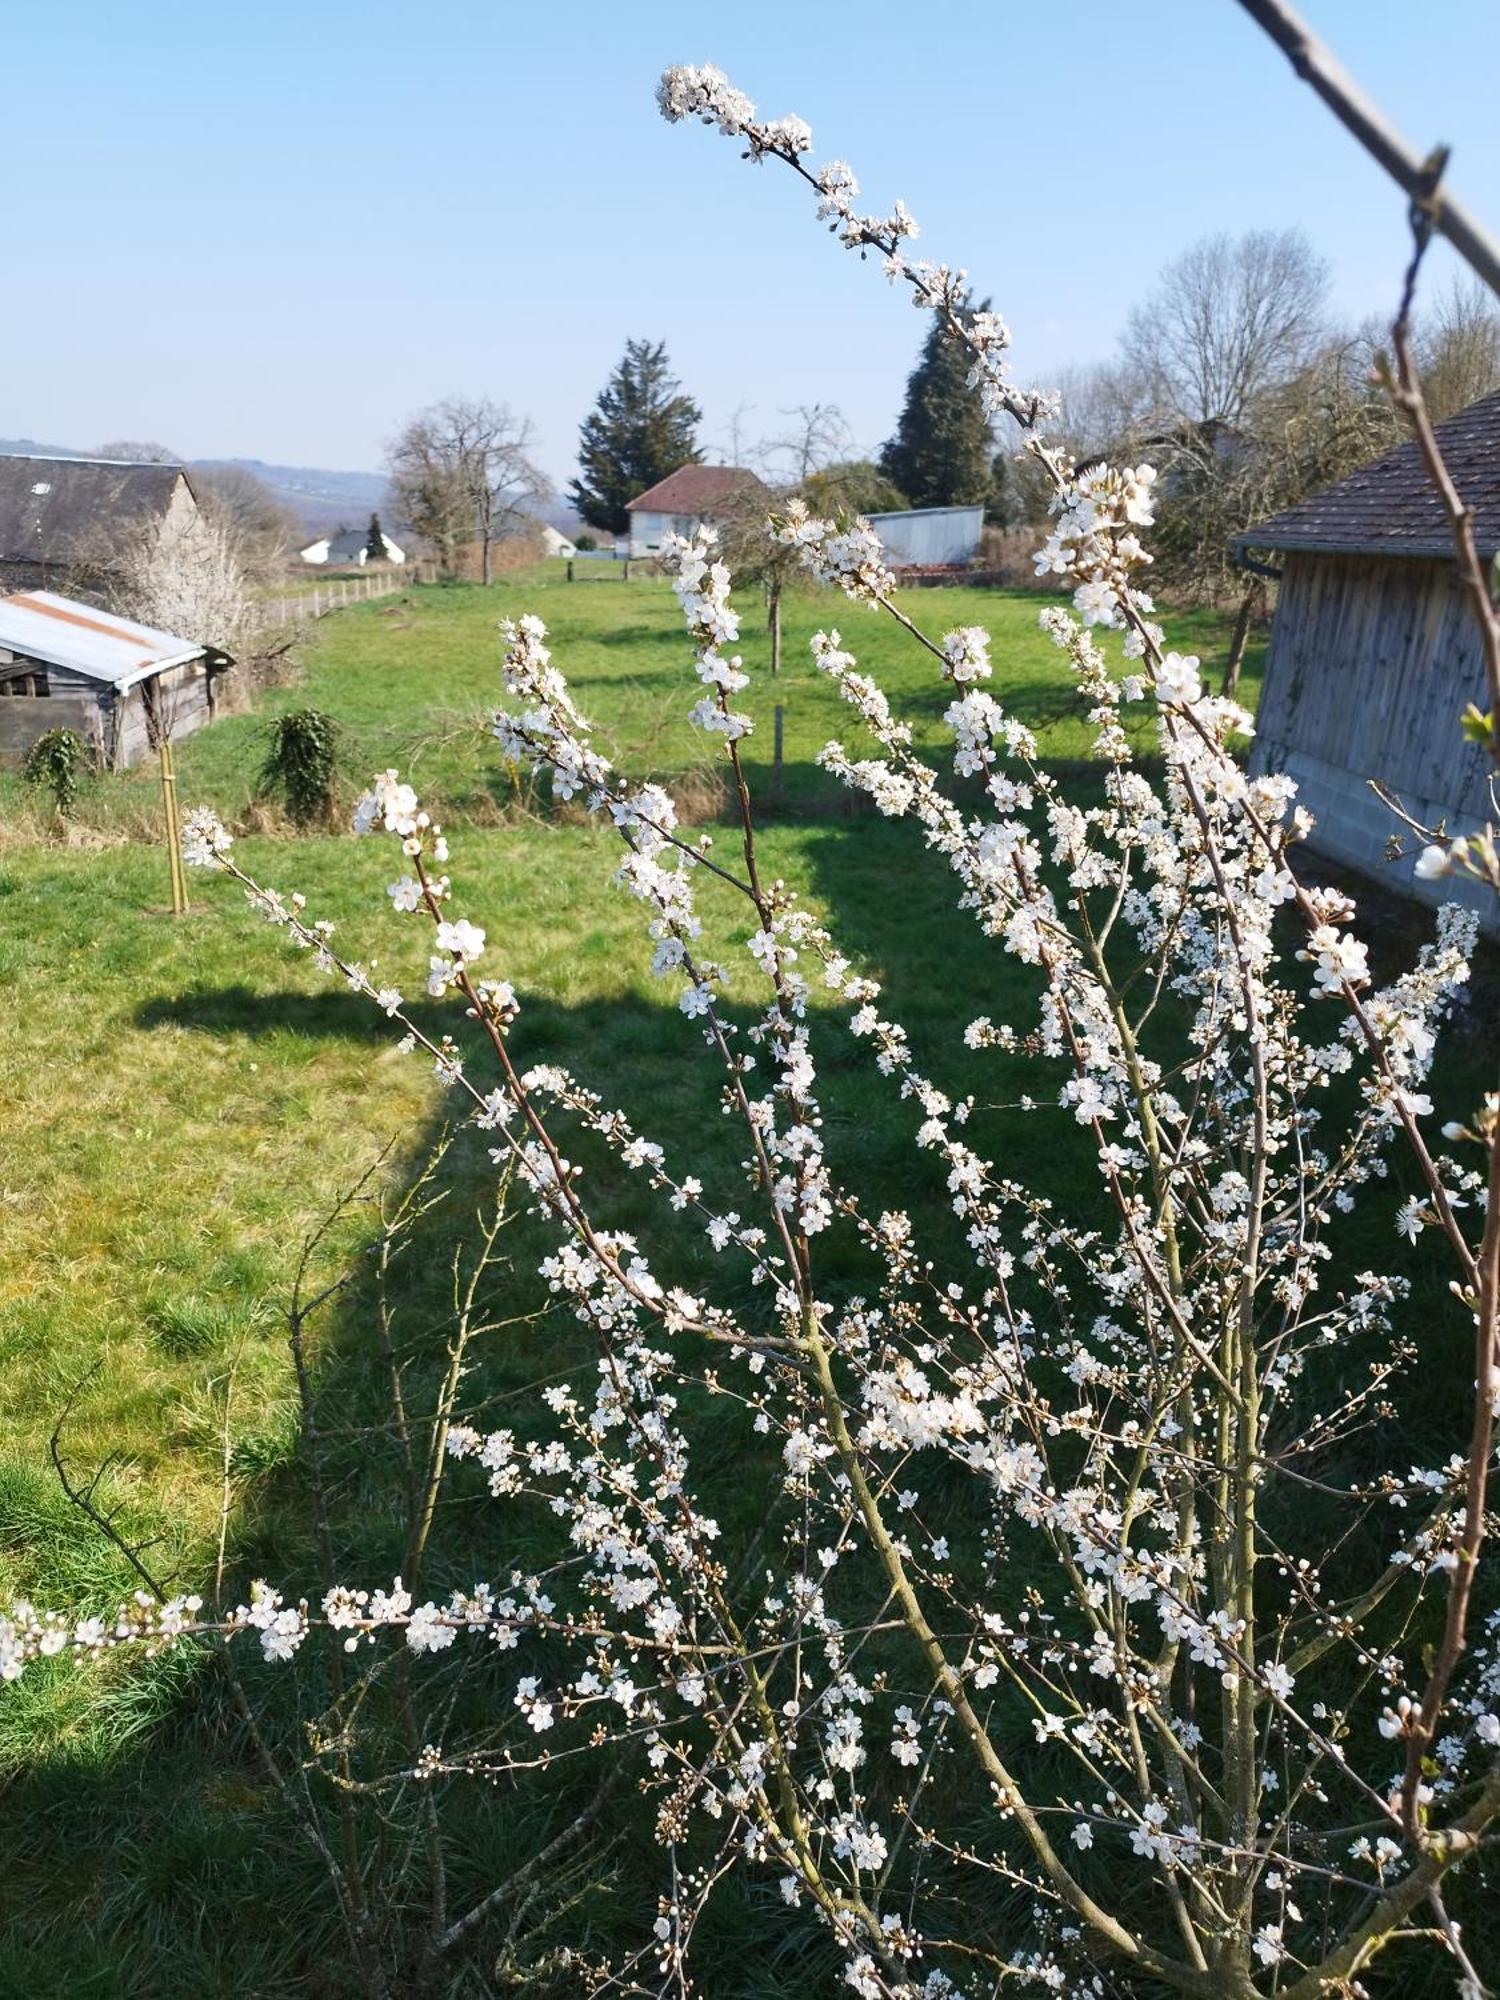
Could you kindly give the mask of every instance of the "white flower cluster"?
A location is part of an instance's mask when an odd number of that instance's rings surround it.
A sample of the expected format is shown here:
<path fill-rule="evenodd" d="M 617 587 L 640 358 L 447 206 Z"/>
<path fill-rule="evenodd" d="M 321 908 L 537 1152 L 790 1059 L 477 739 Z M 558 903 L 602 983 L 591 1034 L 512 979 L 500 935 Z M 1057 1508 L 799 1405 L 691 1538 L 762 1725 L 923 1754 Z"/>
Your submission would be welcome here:
<path fill-rule="evenodd" d="M 795 550 L 804 567 L 819 581 L 836 586 L 852 599 L 871 603 L 890 599 L 897 582 L 885 559 L 884 547 L 868 523 L 861 519 L 842 529 L 833 521 L 813 516 L 802 498 L 794 495 L 772 522 L 772 532 L 779 543 Z"/>
<path fill-rule="evenodd" d="M 1056 523 L 1034 560 L 1038 575 L 1061 577 L 1073 590 L 1075 608 L 1086 624 L 1125 625 L 1127 608 L 1143 615 L 1153 609 L 1151 598 L 1132 585 L 1131 575 L 1152 560 L 1135 530 L 1152 525 L 1154 518 L 1153 489 L 1156 473 L 1150 466 L 1116 469 L 1099 463 L 1064 481 L 1049 507 Z M 1144 651 L 1138 630 L 1130 633 L 1126 651 Z"/>
<path fill-rule="evenodd" d="M 732 744 L 753 731 L 753 719 L 730 708 L 728 697 L 750 684 L 739 655 L 725 659 L 719 649 L 739 637 L 739 617 L 729 603 L 730 579 L 726 565 L 716 558 L 717 534 L 711 526 L 701 525 L 690 540 L 671 534 L 662 539 L 660 558 L 669 576 L 697 647 L 696 672 L 711 692 L 692 708 L 689 719 L 701 729 Z"/>

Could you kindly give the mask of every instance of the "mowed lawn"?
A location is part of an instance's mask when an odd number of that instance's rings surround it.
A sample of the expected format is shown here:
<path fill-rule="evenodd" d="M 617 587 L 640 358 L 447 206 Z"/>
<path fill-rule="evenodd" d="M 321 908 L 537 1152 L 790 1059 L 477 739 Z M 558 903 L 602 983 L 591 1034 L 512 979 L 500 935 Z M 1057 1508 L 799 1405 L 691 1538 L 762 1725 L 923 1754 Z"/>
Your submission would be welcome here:
<path fill-rule="evenodd" d="M 689 809 L 710 810 L 721 795 L 709 743 L 686 719 L 697 690 L 678 606 L 661 579 L 565 582 L 565 565 L 551 562 L 493 586 L 428 586 L 335 613 L 320 621 L 298 648 L 306 666 L 294 684 L 265 692 L 254 715 L 231 716 L 177 747 L 180 796 L 208 800 L 232 819 L 250 808 L 264 751 L 264 716 L 294 707 L 321 708 L 340 722 L 348 787 L 372 770 L 397 765 L 445 813 L 481 823 L 525 816 L 534 801 L 505 770 L 484 727 L 501 694 L 499 621 L 533 610 L 547 622 L 555 661 L 568 676 L 605 749 L 632 775 L 673 780 Z M 930 660 L 889 618 L 824 591 L 786 598 L 782 672 L 770 678 L 763 601 L 753 590 L 741 595 L 742 653 L 754 680 L 739 702 L 757 721 L 745 754 L 766 810 L 784 815 L 838 809 L 840 790 L 813 767 L 822 745 L 849 730 L 849 714 L 830 683 L 812 667 L 808 641 L 817 629 L 837 629 L 863 669 L 881 681 L 925 750 L 937 752 L 946 738 L 941 716 L 951 698 Z M 1085 757 L 1090 735 L 1061 656 L 1038 628 L 1038 613 L 1049 600 L 1035 592 L 944 589 L 905 593 L 905 610 L 935 638 L 956 625 L 982 624 L 994 634 L 994 693 L 1033 730 L 1049 759 Z M 159 789 L 152 769 L 96 780 L 79 803 L 82 827 L 147 834 L 159 814 Z M 1171 642 L 1201 655 L 1210 676 L 1221 669 L 1228 624 L 1210 613 L 1171 617 Z M 14 778 L 3 778 L 0 800 L 16 816 L 35 817 Z M 775 708 L 783 710 L 783 768 L 778 786 L 771 784 Z M 1244 699 L 1253 707 L 1262 649 L 1255 646 L 1247 664 Z M 1132 726 L 1150 728 L 1143 708 Z"/>
<path fill-rule="evenodd" d="M 122 1477 L 190 1542 L 216 1512 L 212 1472 L 183 1448 L 204 1368 L 223 1364 L 286 1288 L 301 1238 L 387 1146 L 402 1161 L 414 1128 L 440 1116 L 441 1094 L 422 1061 L 396 1055 L 388 1025 L 333 988 L 247 910 L 232 883 L 193 875 L 194 913 L 168 916 L 165 855 L 146 837 L 159 809 L 155 775 L 144 769 L 92 781 L 70 846 L 12 841 L 0 849 L 0 971 L 12 996 L 12 1031 L 3 1049 L 5 1246 L 0 1271 L 0 1443 L 7 1465 L 37 1468 L 61 1405 L 92 1366 L 72 1423 L 81 1445 L 124 1453 Z M 698 691 L 675 600 L 660 580 L 567 584 L 559 563 L 491 588 L 432 586 L 339 613 L 314 628 L 300 681 L 178 746 L 179 795 L 251 824 L 266 712 L 306 703 L 338 719 L 346 793 L 374 769 L 396 764 L 450 826 L 459 907 L 490 931 L 489 966 L 553 1008 L 594 1010 L 569 1059 L 629 1088 L 638 1018 L 666 1014 L 663 1032 L 697 1070 L 697 1047 L 648 971 L 642 912 L 609 885 L 616 852 L 605 833 L 550 819 L 546 798 L 520 794 L 483 722 L 499 695 L 499 620 L 535 606 L 551 626 L 555 656 L 624 771 L 668 779 L 702 813 L 716 797 L 704 740 L 684 719 Z M 767 863 L 815 898 L 854 948 L 885 936 L 898 961 L 894 1004 L 915 1029 L 926 1014 L 945 1061 L 971 1013 L 993 1010 L 999 954 L 972 938 L 912 832 L 860 810 L 812 761 L 830 735 L 850 735 L 852 718 L 808 661 L 807 636 L 834 623 L 935 752 L 948 695 L 926 656 L 888 622 L 827 593 L 790 599 L 782 676 L 758 672 L 744 699 L 758 719 L 747 757 L 768 817 Z M 250 835 L 238 846 L 243 863 L 336 922 L 344 948 L 418 992 L 426 959 L 416 926 L 395 921 L 383 892 L 398 860 L 383 844 L 334 834 L 287 840 Z M 1089 736 L 1060 656 L 1038 631 L 1036 594 L 948 590 L 912 593 L 908 607 L 931 632 L 982 621 L 994 632 L 995 691 L 1059 759 L 1081 757 Z M 257 1341 L 241 1365 L 241 1408 L 285 1394 L 283 1360 Z M 763 610 L 751 599 L 742 649 L 753 671 L 766 657 Z M 1223 627 L 1199 616 L 1172 634 L 1211 658 Z M 772 708 L 784 711 L 783 783 L 770 770 Z"/>
<path fill-rule="evenodd" d="M 0 1589 L 107 1602 L 133 1581 L 118 1556 L 60 1499 L 47 1447 L 65 1408 L 64 1453 L 79 1473 L 113 1456 L 98 1492 L 182 1588 L 211 1576 L 229 1444 L 228 1570 L 311 1585 L 317 1573 L 283 1310 L 305 1243 L 342 1196 L 373 1175 L 311 1255 L 313 1285 L 337 1275 L 377 1231 L 374 1203 L 407 1187 L 454 1108 L 422 1057 L 399 1054 L 389 1023 L 285 945 L 224 878 L 192 876 L 192 914 L 165 915 L 166 861 L 148 838 L 157 794 L 147 771 L 96 782 L 70 845 L 11 839 L 0 852 L 0 968 L 13 1004 L 1 1062 L 5 1239 L 0 1268 Z M 717 1107 L 715 1067 L 649 966 L 642 909 L 610 884 L 619 844 L 515 784 L 482 726 L 499 693 L 497 620 L 536 608 L 584 708 L 627 771 L 669 779 L 701 818 L 718 797 L 702 742 L 683 720 L 697 693 L 674 599 L 660 581 L 566 585 L 558 567 L 483 590 L 434 586 L 332 616 L 316 628 L 299 682 L 180 746 L 180 788 L 242 826 L 236 853 L 250 871 L 337 923 L 337 943 L 409 993 L 421 992 L 427 939 L 383 894 L 401 865 L 390 843 L 331 832 L 292 838 L 253 800 L 266 711 L 311 703 L 341 723 L 345 793 L 387 764 L 409 772 L 449 826 L 456 908 L 488 931 L 485 970 L 513 980 L 523 1002 L 513 1041 L 521 1062 L 564 1061 L 670 1148 L 732 1203 L 741 1146 Z M 208 1666 L 184 1658 L 87 1675 L 51 1664 L 0 1697 L 0 1853 L 19 1857 L 0 1886 L 0 1994 L 338 1994 L 352 1989 L 321 1870 L 261 1773 Z M 974 1141 L 1069 1206 L 1090 1201 L 1098 1178 L 1065 1111 L 1020 1119 L 1005 1108 L 1040 1081 L 1023 1059 L 966 1053 L 958 1030 L 978 1013 L 1030 1022 L 1031 977 L 978 935 L 911 827 L 854 807 L 813 762 L 849 717 L 807 663 L 807 636 L 833 623 L 935 752 L 948 694 L 904 635 L 840 598 L 794 599 L 780 681 L 756 677 L 751 761 L 768 806 L 762 865 L 801 889 L 864 968 L 881 978 L 920 1060 L 947 1089 L 975 1095 Z M 329 1426 L 388 1425 L 339 1457 L 332 1532 L 347 1573 L 379 1581 L 401 1563 L 401 1519 L 369 1284 L 361 1278 L 316 1323 L 312 1364 Z M 870 1200 L 910 1207 L 938 1255 L 952 1224 L 939 1182 L 908 1145 L 914 1119 L 821 997 L 817 1025 L 830 1152 Z M 1083 757 L 1089 733 L 1031 594 L 934 590 L 907 600 L 926 630 L 983 622 L 995 634 L 993 691 L 1062 764 Z M 397 1337 L 413 1408 L 420 1409 L 441 1361 L 454 1244 L 469 1246 L 495 1178 L 484 1143 L 469 1135 L 449 1159 L 450 1196 L 396 1274 Z M 832 1995 L 840 1985 L 826 1945 L 744 1884 L 730 1885 L 701 1938 L 715 2000 Z M 483 1894 L 575 1808 L 542 1787 L 446 1791 L 455 1909 Z M 466 1391 L 519 1422 L 538 1381 L 590 1362 L 568 1324 L 553 1317 L 487 1337 Z M 649 1838 L 591 1857 L 568 1932 L 625 1938 L 658 1887 Z M 431 1591 L 488 1566 L 546 1559 L 541 1548 L 498 1543 L 490 1502 L 448 1500 Z M 702 898 L 741 1018 L 756 1004 L 742 909 L 711 883 Z M 697 1413 L 702 1465 L 722 1467 L 726 1538 L 751 1494 L 723 1404 Z M 659 1248 L 638 1180 L 580 1153 L 605 1216 Z M 538 1238 L 522 1226 L 496 1296 L 506 1314 L 535 1308 Z M 1224 628 L 1205 616 L 1172 623 L 1173 640 L 1218 667 Z M 272 1733 L 294 1753 L 303 1724 L 284 1675 L 267 1693 Z M 1462 1046 L 1441 1088 L 1440 1116 L 1469 1107 L 1476 1066 Z M 861 1281 L 855 1253 L 830 1236 L 821 1269 L 831 1297 Z M 1412 1434 L 1440 1424 L 1451 1401 L 1442 1371 L 1428 1371 L 1432 1406 L 1410 1410 Z M 697 1243 L 672 1251 L 685 1278 L 706 1278 L 713 1254 Z M 753 670 L 764 660 L 763 616 L 752 603 L 742 649 Z M 772 786 L 770 712 L 784 711 L 785 770 Z M 481 1931 L 474 1980 L 442 1991 L 490 1993 Z M 1388 1219 L 1370 1224 L 1368 1255 L 1386 1256 Z M 463 1026 L 423 1000 L 424 1027 Z"/>

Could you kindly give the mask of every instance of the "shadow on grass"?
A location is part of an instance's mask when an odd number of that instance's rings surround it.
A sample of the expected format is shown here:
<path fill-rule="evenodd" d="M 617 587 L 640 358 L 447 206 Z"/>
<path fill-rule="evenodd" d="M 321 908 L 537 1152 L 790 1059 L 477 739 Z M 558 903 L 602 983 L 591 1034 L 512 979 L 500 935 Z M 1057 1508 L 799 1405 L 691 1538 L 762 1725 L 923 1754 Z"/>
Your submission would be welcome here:
<path fill-rule="evenodd" d="M 36 1996 L 176 1992 L 253 1996 L 358 1992 L 321 1866 L 263 1768 L 212 1661 L 180 1654 L 107 1680 L 92 1723 L 67 1710 L 45 1766 L 14 1783 L 3 1811 L 16 1831 L 0 1960 L 0 1991 Z M 1063 1112 L 1018 1121 L 1000 1108 L 1028 1088 L 1042 1095 L 1036 1065 L 1014 1056 L 968 1057 L 957 1043 L 963 1023 L 979 1014 L 1030 1024 L 1037 983 L 954 908 L 948 871 L 904 829 L 872 817 L 805 843 L 810 888 L 836 933 L 884 983 L 890 1012 L 907 1026 L 918 1063 L 955 1096 L 978 1092 L 972 1141 L 1077 1213 L 1097 1199 L 1097 1174 L 1074 1122 Z M 690 1167 L 714 1189 L 734 1190 L 742 1143 L 717 1108 L 718 1071 L 664 988 L 660 1001 L 631 996 L 570 1006 L 526 992 L 513 1040 L 521 1063 L 560 1058 L 653 1137 L 699 1133 Z M 386 1583 L 404 1564 L 408 1494 L 394 1432 L 375 1273 L 367 1256 L 315 1335 L 315 1398 L 335 1570 L 366 1583 Z M 908 1144 L 915 1116 L 838 1017 L 818 1019 L 830 1155 L 869 1200 L 913 1209 L 939 1262 L 958 1233 L 937 1171 Z M 388 1298 L 404 1397 L 413 1414 L 429 1409 L 444 1365 L 454 1252 L 471 1257 L 495 1175 L 486 1134 L 463 1133 L 448 1158 L 449 1198 L 423 1217 L 391 1274 Z M 716 2000 L 830 2000 L 842 1991 L 835 1953 L 767 1887 L 737 1876 L 720 1892 L 700 1935 L 702 1989 Z M 430 1792 L 446 1847 L 451 1911 L 468 1909 L 578 1812 L 594 1781 L 560 1766 L 555 1775 L 496 1786 L 459 1782 Z M 268 1428 L 230 1528 L 235 1590 L 258 1574 L 314 1596 L 322 1588 L 306 1437 L 296 1424 Z M 237 983 L 146 1002 L 137 1023 L 218 1038 L 288 1035 L 389 1046 L 394 1028 L 353 993 L 261 995 Z M 641 1942 L 663 1883 L 647 1802 L 622 1798 L 613 1830 L 582 1849 L 565 1931 L 600 1948 Z M 477 1481 L 455 1477 L 445 1489 L 423 1594 L 549 1566 L 561 1546 L 556 1522 L 521 1508 L 498 1511 Z M 358 1801 L 353 1834 L 377 1895 L 392 1993 L 416 1992 L 411 1966 L 430 1879 L 418 1800 L 401 1794 Z M 747 1548 L 775 1506 L 778 1466 L 735 1397 L 687 1398 L 697 1475 L 722 1521 L 726 1558 Z M 476 1347 L 464 1406 L 527 1435 L 538 1383 L 566 1374 L 590 1382 L 593 1352 L 568 1320 L 555 1316 L 488 1334 Z M 486 1741 L 520 1670 L 514 1657 L 458 1647 L 420 1671 L 421 1739 Z M 310 1641 L 295 1671 L 244 1669 L 267 1739 L 295 1770 L 331 1697 L 330 1663 Z M 698 1238 L 661 1251 L 649 1228 L 658 1208 L 635 1178 L 580 1149 L 604 1221 L 634 1231 L 665 1276 L 700 1285 L 723 1268 Z M 519 1220 L 485 1297 L 494 1318 L 508 1321 L 537 1304 L 541 1232 Z M 445 1992 L 512 1992 L 493 1969 L 511 1909 L 476 1928 Z M 92 1531 L 41 1492 L 7 1498 L 20 1532 L 75 1545 Z M 371 1760 L 401 1761 L 400 1669 L 370 1693 Z M 869 1282 L 861 1256 L 831 1239 L 821 1261 L 827 1296 L 836 1300 Z M 443 1127 L 441 1111 L 396 1162 L 390 1200 L 414 1180 Z M 474 1036 L 448 1006 L 420 1001 L 413 1010 L 424 1032 Z M 1025 1928 L 999 1898 L 969 1914 L 1012 1945 Z M 522 1988 L 536 2000 L 573 1994 L 567 1972 Z M 313 1777 L 321 1812 L 332 1815 L 333 1788 Z M 1413 1428 L 1437 1427 L 1440 1411 L 1421 1408 Z"/>

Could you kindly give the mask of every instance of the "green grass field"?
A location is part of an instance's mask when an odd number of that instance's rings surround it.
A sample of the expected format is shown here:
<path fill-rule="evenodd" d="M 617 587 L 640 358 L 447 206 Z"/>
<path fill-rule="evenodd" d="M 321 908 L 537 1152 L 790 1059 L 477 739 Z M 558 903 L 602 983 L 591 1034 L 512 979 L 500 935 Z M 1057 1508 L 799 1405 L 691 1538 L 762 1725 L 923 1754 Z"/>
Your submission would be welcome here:
<path fill-rule="evenodd" d="M 398 1196 L 445 1125 L 445 1102 L 424 1061 L 395 1052 L 386 1022 L 283 946 L 224 879 L 193 877 L 194 912 L 171 919 L 151 772 L 95 780 L 68 843 L 44 842 L 13 777 L 0 790 L 16 831 L 0 852 L 0 960 L 13 1008 L 3 1055 L 5 1254 L 0 1276 L 0 1590 L 106 1597 L 130 1583 L 119 1557 L 59 1498 L 47 1440 L 71 1397 L 65 1449 L 80 1469 L 114 1456 L 100 1489 L 182 1585 L 211 1573 L 230 1444 L 227 1556 L 232 1575 L 313 1576 L 308 1489 L 281 1311 L 306 1237 L 372 1167 L 376 1179 L 316 1249 L 314 1278 L 336 1275 L 375 1231 L 369 1195 Z M 625 768 L 672 781 L 701 816 L 713 815 L 717 783 L 684 716 L 696 693 L 674 600 L 659 582 L 564 584 L 559 567 L 481 588 L 434 586 L 341 613 L 319 625 L 301 680 L 261 704 L 325 708 L 341 724 L 346 790 L 392 763 L 410 775 L 450 828 L 458 906 L 490 932 L 487 962 L 522 994 L 516 1045 L 525 1062 L 562 1058 L 654 1132 L 705 1123 L 711 1172 L 733 1171 L 702 1050 L 649 972 L 639 909 L 609 885 L 613 843 L 517 792 L 481 726 L 498 693 L 497 619 L 534 607 L 552 627 L 554 655 Z M 43 1670 L 0 1698 L 0 1769 L 13 1774 L 0 1823 L 0 1995 L 340 1993 L 357 1989 L 343 1970 L 321 1870 L 257 1759 L 213 1661 L 180 1656 L 134 1672 Z M 812 759 L 847 718 L 807 663 L 806 636 L 832 622 L 934 748 L 946 697 L 919 653 L 888 624 L 826 596 L 793 601 L 781 680 L 756 680 L 751 768 L 768 806 L 764 866 L 801 888 L 886 985 L 921 1059 L 953 1090 L 978 1092 L 977 1144 L 1004 1148 L 1021 1071 L 964 1053 L 953 1030 L 975 1014 L 1025 1014 L 1025 975 L 976 936 L 910 829 L 854 810 Z M 419 988 L 424 941 L 389 912 L 390 851 L 337 833 L 290 840 L 254 796 L 264 722 L 243 714 L 180 746 L 179 791 L 247 828 L 236 851 L 247 868 L 338 922 L 339 942 L 411 991 Z M 333 1431 L 333 1533 L 350 1569 L 376 1577 L 400 1558 L 395 1486 L 345 1433 L 389 1418 L 366 1272 L 319 1319 L 313 1353 L 319 1406 Z M 1036 630 L 1036 595 L 945 590 L 915 594 L 909 608 L 931 630 L 982 622 L 994 632 L 995 693 L 1066 764 L 1088 745 L 1059 657 Z M 415 1409 L 436 1379 L 454 1243 L 468 1245 L 492 1175 L 483 1149 L 460 1140 L 450 1163 L 452 1192 L 394 1276 L 397 1339 Z M 728 1890 L 702 1943 L 722 2000 L 831 1993 L 826 1947 L 771 1914 L 753 1887 Z M 940 1190 L 913 1187 L 907 1113 L 837 1027 L 825 1049 L 833 1158 L 859 1156 L 865 1186 L 941 1214 Z M 444 1802 L 458 1908 L 524 1859 L 577 1795 L 473 1790 Z M 611 1938 L 642 1879 L 628 1841 L 599 1846 L 576 1881 L 561 1873 L 569 1934 Z M 502 1404 L 576 1356 L 543 1324 L 488 1337 L 477 1357 L 473 1393 Z M 361 1823 L 378 1883 L 404 1882 L 394 1855 L 411 1815 L 372 1804 Z M 1093 1170 L 1061 1132 L 1034 1169 L 1059 1199 L 1087 1198 Z M 443 1562 L 486 1548 L 487 1510 L 454 1500 L 443 1513 Z M 443 1993 L 509 1992 L 485 1928 Z M 269 1730 L 291 1756 L 319 1691 L 272 1689 Z M 532 1301 L 524 1228 L 497 1297 L 511 1312 Z M 1173 640 L 1214 661 L 1224 630 L 1205 615 L 1173 623 Z M 785 767 L 772 783 L 769 717 L 784 708 Z M 604 1194 L 626 1227 L 638 1198 L 623 1186 Z M 1460 1047 L 1449 1082 L 1461 1102 L 1473 1058 Z M 741 649 L 758 666 L 765 638 L 754 614 Z M 1442 1382 L 1412 1425 L 1442 1421 Z M 454 1701 L 483 1702 L 483 1675 L 455 1687 Z"/>
<path fill-rule="evenodd" d="M 508 577 L 489 591 L 466 585 L 426 586 L 322 619 L 306 643 L 306 670 L 295 684 L 266 693 L 254 714 L 231 716 L 177 747 L 179 790 L 185 800 L 207 800 L 233 819 L 250 809 L 264 749 L 263 716 L 295 705 L 324 709 L 340 722 L 350 794 L 371 770 L 397 765 L 451 819 L 483 824 L 525 819 L 530 807 L 503 769 L 483 726 L 501 696 L 499 620 L 532 609 L 548 622 L 554 654 L 609 752 L 633 775 L 673 780 L 689 806 L 711 811 L 721 795 L 706 739 L 685 720 L 693 699 L 690 657 L 676 603 L 664 582 L 648 578 L 568 583 L 557 562 Z M 842 810 L 842 793 L 812 765 L 825 741 L 846 731 L 848 714 L 829 682 L 812 667 L 807 642 L 815 630 L 835 625 L 864 668 L 882 681 L 926 748 L 943 742 L 942 712 L 950 698 L 919 649 L 891 621 L 831 593 L 790 596 L 785 607 L 784 669 L 776 681 L 759 671 L 743 700 L 758 723 L 746 755 L 764 809 L 781 817 Z M 907 610 L 936 635 L 958 624 L 987 624 L 995 637 L 996 687 L 1010 710 L 1034 729 L 1048 758 L 1067 760 L 1086 755 L 1089 734 L 1056 651 L 1038 629 L 1037 614 L 1047 599 L 1035 593 L 948 589 L 910 593 Z M 147 835 L 159 813 L 157 781 L 151 768 L 94 780 L 79 802 L 80 836 Z M 1172 642 L 1218 667 L 1228 632 L 1213 614 L 1194 613 L 1172 620 Z M 10 824 L 36 829 L 39 811 L 14 776 L 0 780 L 0 800 Z M 762 606 L 749 597 L 741 649 L 753 670 L 767 658 Z M 779 789 L 771 784 L 774 709 L 783 709 L 784 766 Z M 1253 705 L 1260 667 L 1258 646 L 1247 663 L 1245 698 Z"/>

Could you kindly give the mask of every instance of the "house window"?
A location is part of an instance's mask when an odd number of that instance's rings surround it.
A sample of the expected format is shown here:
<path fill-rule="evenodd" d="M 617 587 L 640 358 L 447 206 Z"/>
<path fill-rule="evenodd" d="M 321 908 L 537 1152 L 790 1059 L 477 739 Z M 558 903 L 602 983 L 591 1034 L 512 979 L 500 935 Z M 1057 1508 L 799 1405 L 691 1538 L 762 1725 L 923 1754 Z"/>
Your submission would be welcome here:
<path fill-rule="evenodd" d="M 10 674 L 0 682 L 0 697 L 44 697 L 50 694 L 47 672 L 43 669 L 35 669 L 18 674 Z"/>

